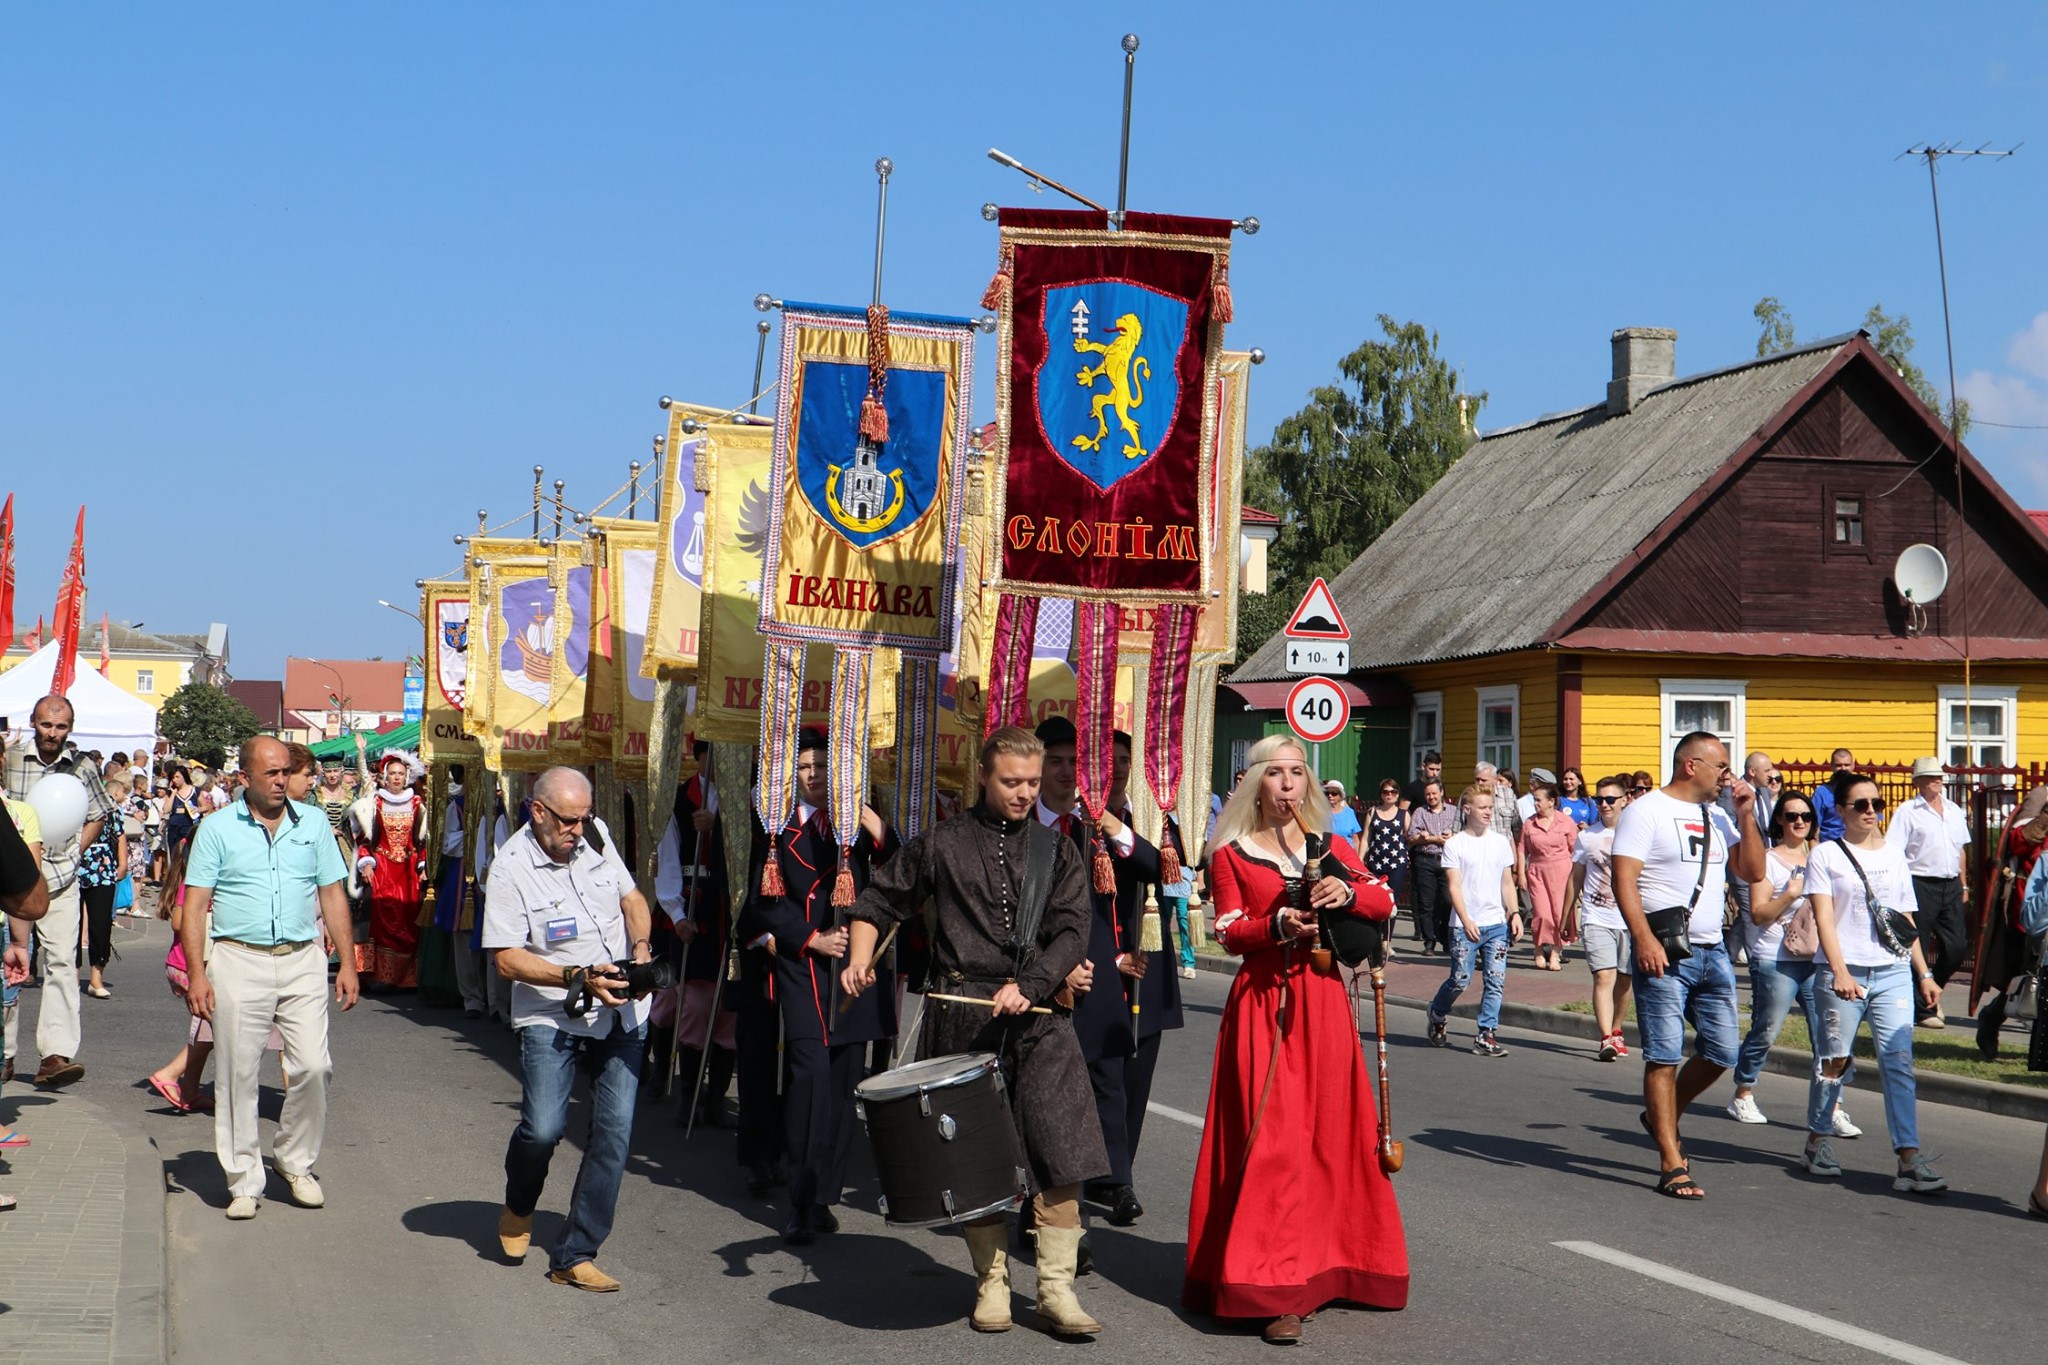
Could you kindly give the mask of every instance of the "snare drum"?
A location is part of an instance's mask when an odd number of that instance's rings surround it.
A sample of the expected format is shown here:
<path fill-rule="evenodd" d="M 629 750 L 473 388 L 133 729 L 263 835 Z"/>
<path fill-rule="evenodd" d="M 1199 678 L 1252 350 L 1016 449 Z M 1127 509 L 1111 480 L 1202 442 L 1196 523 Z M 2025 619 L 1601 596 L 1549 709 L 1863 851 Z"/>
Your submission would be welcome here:
<path fill-rule="evenodd" d="M 935 1057 L 873 1076 L 856 1087 L 856 1106 L 872 1141 L 882 1196 L 879 1209 L 888 1223 L 907 1226 L 931 1226 L 965 1222 L 1016 1209 L 1028 1195 L 1028 1174 L 996 1055 L 987 1052 Z"/>

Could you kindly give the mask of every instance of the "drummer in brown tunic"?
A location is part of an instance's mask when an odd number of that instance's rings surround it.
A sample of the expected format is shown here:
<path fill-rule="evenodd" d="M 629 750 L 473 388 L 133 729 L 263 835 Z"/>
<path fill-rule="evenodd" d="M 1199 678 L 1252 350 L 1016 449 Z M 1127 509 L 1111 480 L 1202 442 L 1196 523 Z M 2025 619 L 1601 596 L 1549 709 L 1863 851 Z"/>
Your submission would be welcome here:
<path fill-rule="evenodd" d="M 870 962 L 882 927 L 912 918 L 928 900 L 936 909 L 935 954 L 940 991 L 990 1000 L 993 1007 L 933 1002 L 926 1010 L 920 1057 L 987 1050 L 1000 1058 L 1016 1121 L 1036 1187 L 1038 1318 L 1043 1327 L 1061 1336 L 1091 1335 L 1102 1329 L 1078 1304 L 1073 1288 L 1082 1225 L 1079 1187 L 1110 1169 L 1086 1069 L 1071 1023 L 1072 992 L 1089 984 L 1086 956 L 1090 910 L 1088 869 L 1072 842 L 1052 834 L 1033 818 L 1042 774 L 1044 746 L 1030 732 L 1012 726 L 990 734 L 980 752 L 981 799 L 970 809 L 914 839 L 879 869 L 853 908 L 843 988 L 855 995 L 875 982 Z M 970 1323 L 977 1331 L 1002 1332 L 1012 1326 L 1005 1225 L 1000 1214 L 964 1228 L 980 1284 Z M 1051 1006 L 1051 1014 L 1030 1013 L 1035 1006 Z"/>

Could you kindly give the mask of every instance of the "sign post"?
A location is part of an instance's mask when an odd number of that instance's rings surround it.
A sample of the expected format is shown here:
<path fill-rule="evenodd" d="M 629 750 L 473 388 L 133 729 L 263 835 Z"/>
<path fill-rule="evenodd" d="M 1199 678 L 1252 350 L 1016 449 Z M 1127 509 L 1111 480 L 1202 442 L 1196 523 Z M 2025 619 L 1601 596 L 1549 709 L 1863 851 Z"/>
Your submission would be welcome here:
<path fill-rule="evenodd" d="M 1344 686 L 1325 675 L 1349 672 L 1349 629 L 1324 578 L 1316 577 L 1285 627 L 1287 671 L 1307 675 L 1290 690 L 1286 705 L 1288 725 L 1301 740 L 1316 747 L 1341 735 L 1351 719 L 1350 697 Z"/>

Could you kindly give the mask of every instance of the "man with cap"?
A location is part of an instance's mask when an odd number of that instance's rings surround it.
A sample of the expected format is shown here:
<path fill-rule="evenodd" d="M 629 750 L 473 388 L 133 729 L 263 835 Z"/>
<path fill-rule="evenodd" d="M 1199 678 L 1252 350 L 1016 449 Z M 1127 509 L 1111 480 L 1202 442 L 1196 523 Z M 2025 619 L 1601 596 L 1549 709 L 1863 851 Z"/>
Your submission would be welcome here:
<path fill-rule="evenodd" d="M 1960 806 L 1944 796 L 1945 773 L 1939 757 L 1918 758 L 1911 771 L 1917 793 L 1894 812 L 1885 836 L 1888 844 L 1903 851 L 1912 877 L 1917 910 L 1915 920 L 1936 985 L 1944 988 L 1967 956 L 1964 916 L 1963 852 L 1970 841 L 1969 825 Z M 1919 1027 L 1938 1029 L 1947 1027 L 1939 1009 L 1920 1009 L 1916 1022 Z"/>

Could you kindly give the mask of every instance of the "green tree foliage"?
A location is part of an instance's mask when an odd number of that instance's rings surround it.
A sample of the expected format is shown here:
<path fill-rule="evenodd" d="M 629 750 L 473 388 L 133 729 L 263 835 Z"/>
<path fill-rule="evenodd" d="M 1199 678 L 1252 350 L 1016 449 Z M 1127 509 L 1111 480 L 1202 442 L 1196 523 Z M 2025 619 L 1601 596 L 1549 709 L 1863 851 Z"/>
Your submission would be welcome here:
<path fill-rule="evenodd" d="M 1789 311 L 1774 295 L 1761 298 L 1752 311 L 1762 330 L 1757 345 L 1756 355 L 1761 358 L 1791 350 L 1795 344 L 1793 321 Z"/>
<path fill-rule="evenodd" d="M 159 732 L 170 742 L 174 753 L 213 768 L 221 767 L 228 753 L 261 730 L 259 719 L 245 704 L 217 687 L 192 680 L 182 685 L 165 700 L 158 718 Z"/>
<path fill-rule="evenodd" d="M 1944 410 L 1938 392 L 1921 367 L 1913 360 L 1914 340 L 1909 316 L 1902 314 L 1894 317 L 1886 313 L 1881 304 L 1873 304 L 1863 320 L 1862 329 L 1869 333 L 1874 347 L 1891 362 L 1904 380 L 1930 409 L 1939 414 Z M 1764 357 L 1789 351 L 1795 345 L 1793 319 L 1788 309 L 1774 296 L 1765 296 L 1754 306 L 1753 315 L 1762 329 L 1757 345 L 1757 356 Z M 1971 426 L 1968 402 L 1959 399 L 1950 417 L 1959 437 L 1967 434 Z"/>
<path fill-rule="evenodd" d="M 1460 374 L 1441 357 L 1438 335 L 1415 322 L 1401 323 L 1382 313 L 1378 319 L 1382 337 L 1369 338 L 1339 363 L 1340 381 L 1314 388 L 1305 407 L 1278 423 L 1270 442 L 1247 457 L 1245 501 L 1280 516 L 1281 532 L 1271 551 L 1273 597 L 1240 600 L 1240 655 L 1282 626 L 1293 600 L 1316 574 L 1334 578 L 1436 482 L 1473 440 L 1473 424 L 1487 394 L 1466 391 Z M 1267 601 L 1279 601 L 1277 620 L 1267 623 Z"/>

